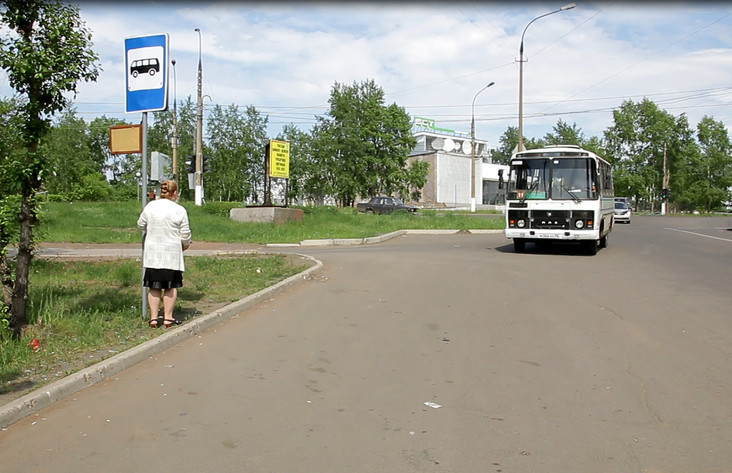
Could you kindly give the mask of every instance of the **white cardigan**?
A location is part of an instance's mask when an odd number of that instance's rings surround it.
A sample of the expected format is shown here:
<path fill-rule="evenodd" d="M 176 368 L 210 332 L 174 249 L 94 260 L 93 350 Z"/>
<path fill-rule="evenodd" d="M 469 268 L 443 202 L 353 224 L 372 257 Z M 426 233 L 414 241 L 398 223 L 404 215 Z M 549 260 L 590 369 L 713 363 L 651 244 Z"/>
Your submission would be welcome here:
<path fill-rule="evenodd" d="M 169 199 L 161 199 L 150 201 L 143 210 L 137 222 L 137 227 L 146 233 L 143 252 L 143 267 L 148 268 L 168 269 L 181 271 L 185 271 L 182 244 L 189 245 L 192 237 L 190 229 L 187 212 L 184 207 Z"/>

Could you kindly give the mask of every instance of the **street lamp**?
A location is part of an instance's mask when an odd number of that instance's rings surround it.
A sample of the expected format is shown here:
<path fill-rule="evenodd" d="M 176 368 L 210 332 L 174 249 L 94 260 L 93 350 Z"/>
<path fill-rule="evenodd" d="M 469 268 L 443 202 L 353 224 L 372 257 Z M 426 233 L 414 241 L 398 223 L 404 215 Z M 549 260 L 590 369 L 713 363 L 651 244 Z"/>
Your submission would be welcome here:
<path fill-rule="evenodd" d="M 485 90 L 496 83 L 492 81 L 476 93 L 472 101 L 471 110 L 471 212 L 476 212 L 475 187 L 475 168 L 476 164 L 475 159 L 475 112 L 474 114 L 475 101 L 478 95 Z"/>
<path fill-rule="evenodd" d="M 142 183 L 141 176 L 142 176 L 141 172 L 137 171 L 135 175 L 137 180 L 137 192 L 138 202 L 141 198 L 141 189 Z"/>
<path fill-rule="evenodd" d="M 534 22 L 541 18 L 563 11 L 575 8 L 576 4 L 574 3 L 569 3 L 556 10 L 546 13 L 535 18 L 528 23 L 524 29 L 521 37 L 520 50 L 520 57 L 519 61 L 520 65 L 519 82 L 519 101 L 518 124 L 518 151 L 522 151 L 525 150 L 523 143 L 523 128 L 522 124 L 523 118 L 523 65 L 524 61 L 523 57 L 524 45 L 524 36 L 529 26 Z"/>
<path fill-rule="evenodd" d="M 203 117 L 202 90 L 202 71 L 201 48 L 201 32 L 199 28 L 195 28 L 199 38 L 199 51 L 197 97 L 197 119 L 196 132 L 195 155 L 195 206 L 202 206 L 202 194 L 203 190 L 202 181 L 202 121 Z"/>

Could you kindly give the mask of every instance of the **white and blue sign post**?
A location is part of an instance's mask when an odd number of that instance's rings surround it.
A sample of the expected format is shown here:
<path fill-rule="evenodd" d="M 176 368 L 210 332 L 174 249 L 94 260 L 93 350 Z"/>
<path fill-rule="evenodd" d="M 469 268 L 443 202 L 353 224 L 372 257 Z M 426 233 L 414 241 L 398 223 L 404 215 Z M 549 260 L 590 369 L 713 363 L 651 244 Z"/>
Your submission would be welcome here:
<path fill-rule="evenodd" d="M 167 66 L 169 55 L 167 34 L 160 34 L 125 39 L 125 113 L 131 113 L 142 112 L 142 178 L 142 209 L 147 203 L 147 182 L 148 178 L 147 161 L 147 112 L 167 110 L 168 74 Z M 147 292 L 142 284 L 142 315 L 143 319 L 147 317 Z M 144 252 L 145 235 L 143 233 L 142 244 Z M 144 265 L 142 269 L 144 279 Z"/>

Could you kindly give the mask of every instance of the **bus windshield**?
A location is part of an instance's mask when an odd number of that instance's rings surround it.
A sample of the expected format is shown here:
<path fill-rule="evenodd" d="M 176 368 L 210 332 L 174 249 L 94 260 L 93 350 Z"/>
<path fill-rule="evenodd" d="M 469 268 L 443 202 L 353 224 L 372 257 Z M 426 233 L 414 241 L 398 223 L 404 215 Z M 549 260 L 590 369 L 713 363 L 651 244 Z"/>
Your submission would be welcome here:
<path fill-rule="evenodd" d="M 582 157 L 584 158 L 547 158 L 517 159 L 511 162 L 507 193 L 507 199 L 512 200 L 572 200 L 577 201 L 594 199 L 598 198 L 593 166 L 594 160 Z"/>

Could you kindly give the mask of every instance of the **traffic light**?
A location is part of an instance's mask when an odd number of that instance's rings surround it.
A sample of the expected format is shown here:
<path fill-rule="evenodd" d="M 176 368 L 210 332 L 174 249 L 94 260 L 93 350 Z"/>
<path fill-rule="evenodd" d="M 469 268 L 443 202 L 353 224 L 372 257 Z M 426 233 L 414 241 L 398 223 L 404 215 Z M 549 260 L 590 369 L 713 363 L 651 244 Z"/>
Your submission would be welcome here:
<path fill-rule="evenodd" d="M 195 173 L 196 169 L 195 162 L 195 156 L 193 155 L 189 155 L 187 160 L 185 162 L 188 173 Z"/>
<path fill-rule="evenodd" d="M 663 200 L 667 201 L 670 199 L 671 195 L 670 189 L 666 188 L 664 188 L 662 189 L 662 193 L 661 195 Z"/>
<path fill-rule="evenodd" d="M 203 157 L 202 155 L 202 172 L 205 173 L 209 171 L 210 171 L 210 166 L 209 157 L 204 155 Z"/>

